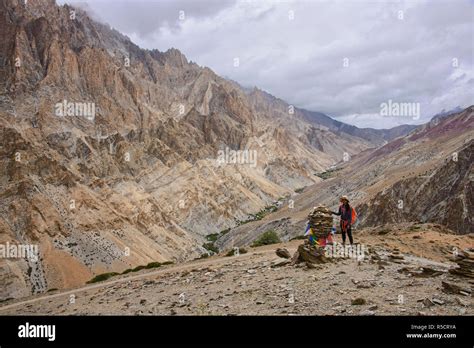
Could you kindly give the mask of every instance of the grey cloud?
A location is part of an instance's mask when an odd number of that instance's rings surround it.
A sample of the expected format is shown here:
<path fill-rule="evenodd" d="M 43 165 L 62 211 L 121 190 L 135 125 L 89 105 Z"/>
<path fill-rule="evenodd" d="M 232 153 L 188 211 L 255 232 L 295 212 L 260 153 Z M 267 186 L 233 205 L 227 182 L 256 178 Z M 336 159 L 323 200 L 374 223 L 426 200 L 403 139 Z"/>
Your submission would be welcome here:
<path fill-rule="evenodd" d="M 180 15 L 180 11 L 184 11 L 185 18 L 205 18 L 211 16 L 225 8 L 233 5 L 236 0 L 201 0 L 197 1 L 189 0 L 98 0 L 91 1 L 83 0 L 61 0 L 57 3 L 68 3 L 82 8 L 89 11 L 96 18 L 104 22 L 125 33 L 134 33 L 144 38 L 153 33 L 163 26 L 167 26 L 176 30 L 179 28 Z"/>
<path fill-rule="evenodd" d="M 474 1 L 459 0 L 379 2 L 369 1 L 277 1 L 263 0 L 241 1 L 177 1 L 159 0 L 155 2 L 143 1 L 122 1 L 111 6 L 109 1 L 91 1 L 87 3 L 101 18 L 130 37 L 142 47 L 165 50 L 170 47 L 177 47 L 190 59 L 238 82 L 247 87 L 257 86 L 296 106 L 326 113 L 357 125 L 378 124 L 380 129 L 405 122 L 420 123 L 442 110 L 472 104 L 474 99 L 472 83 L 474 77 L 473 34 L 472 15 L 474 8 Z M 422 114 L 421 120 L 379 118 L 380 104 L 389 100 L 420 103 Z M 176 19 L 180 9 L 186 10 L 186 20 L 177 23 Z M 240 66 L 235 68 L 232 61 L 237 56 L 240 60 Z M 451 65 L 454 57 L 460 62 L 458 68 Z M 343 58 L 349 58 L 349 67 L 343 67 Z M 290 20 L 288 11 L 293 11 L 294 19 Z M 399 11 L 403 11 L 403 20 L 399 19 Z"/>

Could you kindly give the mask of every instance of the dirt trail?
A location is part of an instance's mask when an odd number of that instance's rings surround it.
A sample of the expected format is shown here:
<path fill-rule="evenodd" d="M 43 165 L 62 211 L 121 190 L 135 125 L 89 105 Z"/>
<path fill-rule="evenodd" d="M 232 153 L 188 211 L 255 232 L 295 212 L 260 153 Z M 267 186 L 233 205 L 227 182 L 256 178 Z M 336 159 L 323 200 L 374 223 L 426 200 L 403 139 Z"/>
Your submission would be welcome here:
<path fill-rule="evenodd" d="M 364 259 L 348 258 L 334 258 L 329 262 L 309 268 L 304 263 L 294 266 L 287 264 L 275 254 L 275 249 L 283 247 L 293 253 L 302 241 L 298 240 L 252 249 L 246 254 L 228 257 L 222 255 L 178 265 L 171 265 L 155 271 L 144 270 L 139 274 L 117 278 L 104 282 L 53 294 L 37 296 L 0 307 L 0 314 L 87 315 L 272 315 L 474 315 L 472 295 L 443 293 L 442 280 L 472 290 L 472 286 L 467 279 L 452 275 L 447 271 L 455 265 L 449 261 L 449 250 L 453 245 L 462 248 L 472 244 L 472 236 L 440 235 L 438 231 L 428 230 L 423 226 L 413 231 L 395 231 L 379 234 L 374 230 L 364 230 L 356 235 L 356 240 L 366 251 Z M 419 274 L 422 267 L 428 270 L 428 274 Z M 410 252 L 416 247 L 417 253 Z"/>
<path fill-rule="evenodd" d="M 16 307 L 56 298 L 80 293 L 85 291 L 107 287 L 117 284 L 128 282 L 138 279 L 157 276 L 156 275 L 175 272 L 198 266 L 217 265 L 228 261 L 227 259 L 214 256 L 207 259 L 194 261 L 175 265 L 163 266 L 163 268 L 155 271 L 144 271 L 131 276 L 117 276 L 112 279 L 98 283 L 63 291 L 57 293 L 44 295 L 44 294 L 31 297 L 17 301 L 1 306 L 0 307 L 0 312 Z M 248 253 L 240 256 L 243 259 L 259 253 L 274 253 L 273 248 L 268 250 L 261 250 Z"/>

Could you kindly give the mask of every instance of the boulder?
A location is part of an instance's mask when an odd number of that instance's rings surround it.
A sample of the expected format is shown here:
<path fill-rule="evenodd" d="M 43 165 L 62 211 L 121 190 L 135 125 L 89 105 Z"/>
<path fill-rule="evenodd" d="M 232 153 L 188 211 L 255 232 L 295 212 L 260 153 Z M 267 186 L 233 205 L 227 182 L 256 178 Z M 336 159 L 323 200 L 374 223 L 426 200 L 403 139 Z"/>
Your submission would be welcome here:
<path fill-rule="evenodd" d="M 288 259 L 292 258 L 290 252 L 285 248 L 278 248 L 276 251 L 276 255 L 283 258 Z"/>
<path fill-rule="evenodd" d="M 311 264 L 316 264 L 327 263 L 328 259 L 325 256 L 325 251 L 322 247 L 315 245 L 310 245 L 309 243 L 305 243 L 300 245 L 295 253 L 292 258 L 292 264 L 303 262 Z"/>
<path fill-rule="evenodd" d="M 462 294 L 464 293 L 471 294 L 471 290 L 467 287 L 463 287 L 453 283 L 450 283 L 446 281 L 442 281 L 442 285 L 443 287 L 442 291 L 446 293 L 455 294 Z"/>

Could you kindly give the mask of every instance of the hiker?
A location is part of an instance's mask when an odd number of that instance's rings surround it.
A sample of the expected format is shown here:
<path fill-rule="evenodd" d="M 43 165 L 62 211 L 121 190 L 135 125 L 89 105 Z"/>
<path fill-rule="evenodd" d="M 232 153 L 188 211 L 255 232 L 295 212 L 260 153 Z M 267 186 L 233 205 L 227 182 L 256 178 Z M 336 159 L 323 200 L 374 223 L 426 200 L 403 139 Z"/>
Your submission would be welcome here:
<path fill-rule="evenodd" d="M 351 225 L 353 218 L 353 210 L 349 204 L 349 200 L 347 196 L 342 196 L 340 199 L 340 204 L 338 212 L 330 212 L 334 215 L 341 216 L 340 224 L 343 242 L 343 245 L 345 245 L 346 237 L 346 233 L 347 233 L 351 245 L 353 245 L 353 241 Z"/>

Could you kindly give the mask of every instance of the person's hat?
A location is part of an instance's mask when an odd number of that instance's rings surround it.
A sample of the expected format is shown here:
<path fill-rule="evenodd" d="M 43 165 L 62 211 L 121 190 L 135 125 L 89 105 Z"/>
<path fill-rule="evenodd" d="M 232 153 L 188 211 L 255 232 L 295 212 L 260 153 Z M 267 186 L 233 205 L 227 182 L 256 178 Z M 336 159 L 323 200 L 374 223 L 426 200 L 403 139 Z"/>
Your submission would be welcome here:
<path fill-rule="evenodd" d="M 344 201 L 349 202 L 349 200 L 347 196 L 346 195 L 342 195 L 344 196 L 341 196 L 340 200 L 346 200 Z"/>

